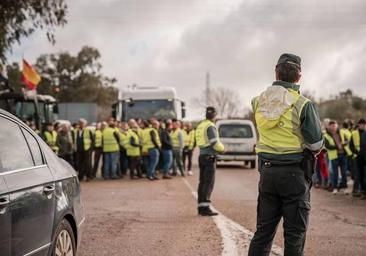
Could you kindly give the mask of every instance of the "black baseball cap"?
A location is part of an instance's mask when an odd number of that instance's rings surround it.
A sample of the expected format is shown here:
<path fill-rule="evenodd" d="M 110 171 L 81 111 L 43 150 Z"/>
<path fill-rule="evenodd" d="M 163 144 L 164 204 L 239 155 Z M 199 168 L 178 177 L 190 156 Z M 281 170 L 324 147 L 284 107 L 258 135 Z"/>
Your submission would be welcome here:
<path fill-rule="evenodd" d="M 206 115 L 217 114 L 217 112 L 215 108 L 211 106 L 210 106 L 206 108 Z"/>
<path fill-rule="evenodd" d="M 298 56 L 293 54 L 287 53 L 283 53 L 279 58 L 277 64 L 277 66 L 283 64 L 287 63 L 288 64 L 295 66 L 301 71 L 301 58 Z"/>

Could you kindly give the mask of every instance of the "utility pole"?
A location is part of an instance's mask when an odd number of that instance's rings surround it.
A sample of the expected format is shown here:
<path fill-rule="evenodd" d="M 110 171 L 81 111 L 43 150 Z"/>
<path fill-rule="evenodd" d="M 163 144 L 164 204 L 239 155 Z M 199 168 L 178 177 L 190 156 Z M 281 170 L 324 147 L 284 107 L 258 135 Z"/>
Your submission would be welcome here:
<path fill-rule="evenodd" d="M 211 102 L 211 98 L 210 83 L 210 73 L 208 70 L 206 73 L 206 85 L 205 96 L 206 106 L 209 106 Z"/>

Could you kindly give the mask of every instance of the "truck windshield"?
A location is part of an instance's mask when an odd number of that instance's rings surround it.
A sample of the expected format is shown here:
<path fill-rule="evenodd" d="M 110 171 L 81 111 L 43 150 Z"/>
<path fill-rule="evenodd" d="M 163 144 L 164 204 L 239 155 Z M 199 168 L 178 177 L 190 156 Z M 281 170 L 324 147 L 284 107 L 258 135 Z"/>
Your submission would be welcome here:
<path fill-rule="evenodd" d="M 138 100 L 130 102 L 123 101 L 122 112 L 122 119 L 127 120 L 133 118 L 140 118 L 146 120 L 152 117 L 159 119 L 171 119 L 176 118 L 176 113 L 174 109 L 174 101 L 168 100 Z"/>
<path fill-rule="evenodd" d="M 28 101 L 22 102 L 24 101 L 17 101 L 16 104 L 15 110 L 16 116 L 23 120 L 31 120 L 35 121 L 35 117 L 36 111 L 35 106 L 35 102 L 31 101 L 27 102 Z M 44 115 L 44 104 L 43 102 L 39 102 L 38 106 L 39 106 L 38 112 L 39 110 L 39 115 L 41 122 L 45 122 Z"/>
<path fill-rule="evenodd" d="M 219 134 L 221 138 L 251 138 L 253 137 L 253 133 L 252 129 L 250 125 L 240 124 L 224 124 L 219 126 Z"/>

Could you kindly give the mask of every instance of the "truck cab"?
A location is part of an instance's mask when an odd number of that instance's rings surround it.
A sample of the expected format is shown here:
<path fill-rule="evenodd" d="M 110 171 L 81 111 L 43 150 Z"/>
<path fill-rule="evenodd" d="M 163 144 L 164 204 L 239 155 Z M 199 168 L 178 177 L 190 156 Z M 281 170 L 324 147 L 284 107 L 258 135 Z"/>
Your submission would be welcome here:
<path fill-rule="evenodd" d="M 245 165 L 250 164 L 250 168 L 256 168 L 256 159 L 255 146 L 257 142 L 257 137 L 255 129 L 253 122 L 249 120 L 239 119 L 227 119 L 225 120 L 220 120 L 216 122 L 217 128 L 221 142 L 224 144 L 226 151 L 224 154 L 219 154 L 217 160 L 218 162 L 227 161 L 237 161 L 244 162 Z"/>
<path fill-rule="evenodd" d="M 152 117 L 159 119 L 183 119 L 185 116 L 185 103 L 178 98 L 175 88 L 169 87 L 139 87 L 123 88 L 119 93 L 119 99 L 117 103 L 113 104 L 112 109 L 113 109 L 112 116 L 116 118 L 119 121 L 126 121 L 132 118 L 140 118 L 146 120 Z"/>

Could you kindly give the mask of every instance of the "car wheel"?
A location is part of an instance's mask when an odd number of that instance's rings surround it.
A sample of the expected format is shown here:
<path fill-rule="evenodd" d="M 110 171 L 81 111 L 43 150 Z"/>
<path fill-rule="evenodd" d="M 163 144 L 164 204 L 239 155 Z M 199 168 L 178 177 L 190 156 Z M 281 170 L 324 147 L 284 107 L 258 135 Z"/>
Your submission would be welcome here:
<path fill-rule="evenodd" d="M 52 256 L 75 256 L 76 254 L 76 250 L 75 239 L 73 231 L 69 223 L 66 219 L 63 219 L 61 223 L 59 225 L 56 230 L 55 236 L 52 245 Z"/>
<path fill-rule="evenodd" d="M 250 167 L 251 169 L 255 169 L 256 167 L 256 161 L 250 161 Z"/>

